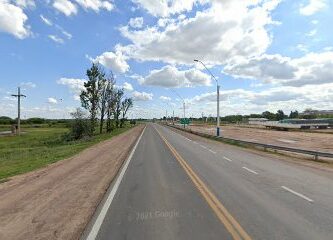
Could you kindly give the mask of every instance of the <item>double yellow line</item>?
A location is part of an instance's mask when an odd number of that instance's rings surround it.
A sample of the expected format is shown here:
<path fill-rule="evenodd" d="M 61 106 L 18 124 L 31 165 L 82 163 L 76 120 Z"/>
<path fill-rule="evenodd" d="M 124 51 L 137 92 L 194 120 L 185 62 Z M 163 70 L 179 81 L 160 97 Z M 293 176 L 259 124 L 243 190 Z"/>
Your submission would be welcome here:
<path fill-rule="evenodd" d="M 158 133 L 167 146 L 170 150 L 174 156 L 183 168 L 194 184 L 199 191 L 222 223 L 223 223 L 225 227 L 229 232 L 234 240 L 251 240 L 251 238 L 235 219 L 227 210 L 217 198 L 197 175 L 193 170 L 175 149 L 156 128 L 155 128 Z"/>

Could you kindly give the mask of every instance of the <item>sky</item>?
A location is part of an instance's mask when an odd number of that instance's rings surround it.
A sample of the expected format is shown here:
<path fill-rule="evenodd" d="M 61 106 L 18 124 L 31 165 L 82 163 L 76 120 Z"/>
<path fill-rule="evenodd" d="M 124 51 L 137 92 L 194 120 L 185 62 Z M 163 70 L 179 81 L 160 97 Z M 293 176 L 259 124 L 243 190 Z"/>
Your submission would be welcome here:
<path fill-rule="evenodd" d="M 287 114 L 293 110 L 303 111 L 307 108 L 318 109 L 333 109 L 333 36 L 332 32 L 333 14 L 333 0 L 104 0 L 0 0 L 0 115 L 15 117 L 17 113 L 17 99 L 10 96 L 17 91 L 18 85 L 27 97 L 22 100 L 22 117 L 68 118 L 75 108 L 80 107 L 79 95 L 86 77 L 85 72 L 94 62 L 103 65 L 107 74 L 112 71 L 116 75 L 117 86 L 125 89 L 126 96 L 134 98 L 134 106 L 128 117 L 159 118 L 167 114 L 182 115 L 182 104 L 185 100 L 187 116 L 216 116 L 216 82 L 202 64 L 192 61 L 197 59 L 204 63 L 220 84 L 221 103 L 220 108 L 221 115 L 260 113 L 266 110 L 274 112 L 281 109 Z"/>

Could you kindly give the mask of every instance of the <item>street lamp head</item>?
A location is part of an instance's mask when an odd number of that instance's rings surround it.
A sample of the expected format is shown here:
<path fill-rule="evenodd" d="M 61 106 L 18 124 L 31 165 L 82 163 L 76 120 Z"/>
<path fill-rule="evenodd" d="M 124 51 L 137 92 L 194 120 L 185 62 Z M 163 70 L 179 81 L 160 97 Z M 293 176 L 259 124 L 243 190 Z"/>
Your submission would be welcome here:
<path fill-rule="evenodd" d="M 199 60 L 195 59 L 194 58 L 194 62 L 199 62 Z"/>

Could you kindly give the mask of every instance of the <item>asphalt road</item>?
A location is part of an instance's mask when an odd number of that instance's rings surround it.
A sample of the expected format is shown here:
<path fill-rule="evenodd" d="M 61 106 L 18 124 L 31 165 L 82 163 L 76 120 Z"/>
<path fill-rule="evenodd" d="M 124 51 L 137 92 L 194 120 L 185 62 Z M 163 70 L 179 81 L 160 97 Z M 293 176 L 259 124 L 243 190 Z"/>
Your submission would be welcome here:
<path fill-rule="evenodd" d="M 97 229 L 98 233 L 96 239 L 188 239 L 288 239 L 298 240 L 309 239 L 333 239 L 333 177 L 330 173 L 286 161 L 278 160 L 266 154 L 261 154 L 241 148 L 236 147 L 177 132 L 165 127 L 154 124 L 148 124 L 123 176 L 122 180 L 102 223 Z"/>

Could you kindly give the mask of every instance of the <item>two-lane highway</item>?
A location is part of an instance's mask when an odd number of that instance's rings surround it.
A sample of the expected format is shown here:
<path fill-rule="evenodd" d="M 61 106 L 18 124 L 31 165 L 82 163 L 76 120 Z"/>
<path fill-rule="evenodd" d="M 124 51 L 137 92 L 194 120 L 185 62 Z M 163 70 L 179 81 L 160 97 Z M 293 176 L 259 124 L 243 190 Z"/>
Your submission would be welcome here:
<path fill-rule="evenodd" d="M 96 233 L 88 235 L 88 239 L 109 239 L 297 239 L 333 239 L 333 179 L 317 170 L 313 170 L 284 162 L 270 159 L 268 155 L 258 155 L 248 150 L 209 141 L 197 137 L 194 139 L 190 136 L 173 131 L 168 128 L 155 124 L 148 124 L 132 156 L 127 163 L 129 168 L 124 169 L 117 180 L 120 184 L 102 220 L 101 225 L 95 223 L 89 231 Z"/>

